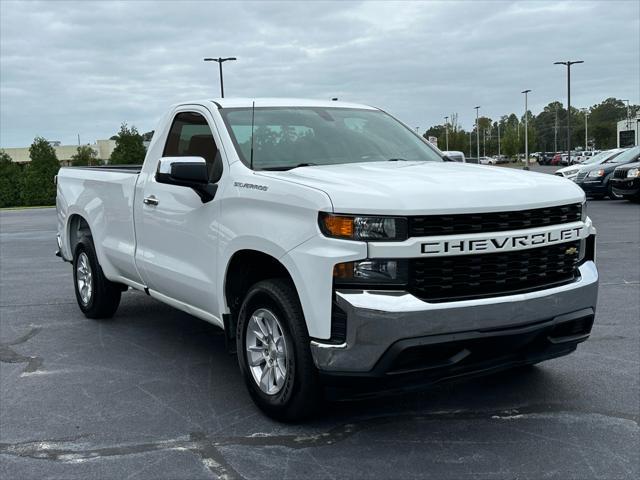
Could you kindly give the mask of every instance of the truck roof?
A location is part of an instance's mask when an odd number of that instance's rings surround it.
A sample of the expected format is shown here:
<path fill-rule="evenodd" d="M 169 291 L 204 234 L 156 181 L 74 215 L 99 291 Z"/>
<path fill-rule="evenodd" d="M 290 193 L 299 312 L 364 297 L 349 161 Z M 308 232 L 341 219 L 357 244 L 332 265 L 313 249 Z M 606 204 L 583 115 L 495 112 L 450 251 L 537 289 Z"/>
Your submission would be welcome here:
<path fill-rule="evenodd" d="M 331 108 L 355 108 L 372 110 L 376 110 L 376 108 L 366 105 L 346 102 L 317 99 L 281 98 L 214 98 L 207 100 L 216 103 L 219 108 L 244 108 L 251 107 L 255 101 L 255 107 L 308 107 Z"/>

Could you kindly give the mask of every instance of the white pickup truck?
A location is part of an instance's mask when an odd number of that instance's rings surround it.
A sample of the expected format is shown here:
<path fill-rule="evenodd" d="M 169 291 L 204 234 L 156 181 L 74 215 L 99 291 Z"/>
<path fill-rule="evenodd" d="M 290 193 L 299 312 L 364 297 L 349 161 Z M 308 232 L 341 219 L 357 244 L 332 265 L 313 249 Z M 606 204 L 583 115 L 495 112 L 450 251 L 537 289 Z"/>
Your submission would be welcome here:
<path fill-rule="evenodd" d="M 295 420 L 310 414 L 325 391 L 352 388 L 386 391 L 533 363 L 567 354 L 590 335 L 596 307 L 598 278 L 595 262 L 595 230 L 586 214 L 584 192 L 572 182 L 557 176 L 452 162 L 404 124 L 375 107 L 328 101 L 257 99 L 220 99 L 189 102 L 171 107 L 158 125 L 142 167 L 117 166 L 62 168 L 57 178 L 58 255 L 72 264 L 78 306 L 88 318 L 109 318 L 116 312 L 122 292 L 130 287 L 224 329 L 230 350 L 235 351 L 250 394 L 260 408 L 276 419 Z"/>

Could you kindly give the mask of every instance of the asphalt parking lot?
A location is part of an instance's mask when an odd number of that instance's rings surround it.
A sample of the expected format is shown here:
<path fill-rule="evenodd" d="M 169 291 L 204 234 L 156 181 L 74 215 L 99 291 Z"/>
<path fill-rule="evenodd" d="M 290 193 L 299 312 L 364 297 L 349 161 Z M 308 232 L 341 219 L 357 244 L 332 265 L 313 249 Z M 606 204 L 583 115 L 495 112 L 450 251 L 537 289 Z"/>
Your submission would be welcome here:
<path fill-rule="evenodd" d="M 53 255 L 56 225 L 55 209 L 0 211 L 0 477 L 5 479 L 78 478 L 132 479 L 285 478 L 444 478 L 535 479 L 544 478 L 639 478 L 640 276 L 640 205 L 624 201 L 601 200 L 588 202 L 589 213 L 598 229 L 598 258 L 601 280 L 598 311 L 592 337 L 572 355 L 533 367 L 482 378 L 439 385 L 423 392 L 374 400 L 329 404 L 319 418 L 301 425 L 278 424 L 264 417 L 251 402 L 239 374 L 235 358 L 225 354 L 222 332 L 205 323 L 133 291 L 125 293 L 117 316 L 111 321 L 87 321 L 78 309 L 73 292 L 71 267 Z"/>

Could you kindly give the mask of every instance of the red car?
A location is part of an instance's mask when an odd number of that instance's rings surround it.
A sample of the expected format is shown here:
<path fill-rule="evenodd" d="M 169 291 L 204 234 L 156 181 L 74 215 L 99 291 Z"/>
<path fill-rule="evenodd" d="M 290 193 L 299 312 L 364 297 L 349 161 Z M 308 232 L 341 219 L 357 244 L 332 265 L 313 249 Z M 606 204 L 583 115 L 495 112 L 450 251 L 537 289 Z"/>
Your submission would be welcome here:
<path fill-rule="evenodd" d="M 556 165 L 560 164 L 561 160 L 561 155 L 562 154 L 558 153 L 556 154 L 555 154 L 550 163 L 552 165 Z"/>

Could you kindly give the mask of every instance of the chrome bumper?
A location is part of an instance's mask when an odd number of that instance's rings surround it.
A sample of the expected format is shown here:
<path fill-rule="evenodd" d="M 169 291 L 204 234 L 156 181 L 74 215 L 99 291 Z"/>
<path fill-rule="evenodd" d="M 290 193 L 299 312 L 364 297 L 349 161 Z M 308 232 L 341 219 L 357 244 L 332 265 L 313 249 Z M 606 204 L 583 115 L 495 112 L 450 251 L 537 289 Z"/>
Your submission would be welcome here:
<path fill-rule="evenodd" d="M 580 277 L 572 283 L 540 291 L 499 297 L 442 303 L 427 303 L 406 292 L 376 291 L 336 291 L 337 305 L 347 313 L 347 328 L 346 343 L 339 345 L 326 344 L 319 341 L 311 341 L 312 354 L 317 368 L 328 373 L 337 372 L 364 373 L 372 371 L 378 361 L 393 344 L 401 340 L 442 335 L 446 335 L 448 341 L 455 339 L 456 333 L 477 332 L 481 335 L 492 336 L 491 332 L 503 329 L 515 329 L 541 323 L 548 326 L 570 318 L 575 312 L 588 311 L 595 312 L 598 289 L 598 273 L 594 262 L 588 261 L 579 267 Z"/>

